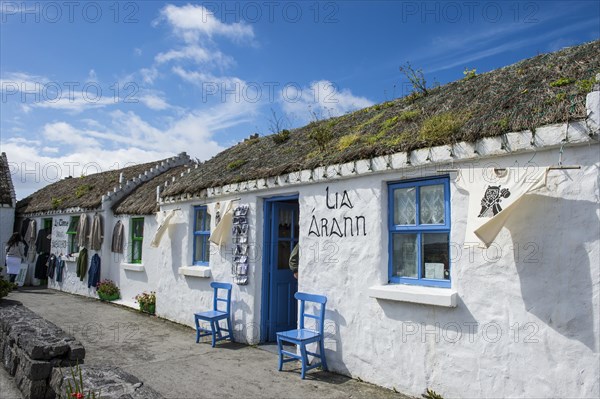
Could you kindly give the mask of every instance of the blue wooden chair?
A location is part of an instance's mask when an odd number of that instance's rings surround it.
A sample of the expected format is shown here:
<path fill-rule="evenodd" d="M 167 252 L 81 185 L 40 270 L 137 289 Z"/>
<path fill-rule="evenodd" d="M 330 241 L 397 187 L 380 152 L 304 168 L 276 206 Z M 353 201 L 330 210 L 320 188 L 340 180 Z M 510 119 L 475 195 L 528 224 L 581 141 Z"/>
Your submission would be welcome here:
<path fill-rule="evenodd" d="M 212 347 L 215 347 L 216 342 L 221 340 L 228 339 L 232 342 L 234 342 L 231 319 L 231 293 L 232 285 L 228 283 L 211 282 L 210 286 L 214 289 L 213 306 L 213 310 L 204 312 L 195 313 L 196 337 L 196 343 L 198 343 L 201 337 L 211 335 L 212 337 Z M 205 321 L 210 323 L 211 328 L 210 330 L 200 327 L 200 321 Z M 219 310 L 218 306 L 219 302 L 226 302 L 226 310 Z M 227 321 L 227 329 L 222 329 L 219 322 L 224 319 Z M 219 290 L 227 290 L 226 298 L 222 297 L 219 297 Z M 228 331 L 227 335 L 223 336 L 222 330 Z"/>
<path fill-rule="evenodd" d="M 325 305 L 328 299 L 324 296 L 297 292 L 294 297 L 299 300 L 300 306 L 299 329 L 282 332 L 277 332 L 277 339 L 279 358 L 279 366 L 278 370 L 282 371 L 283 363 L 293 361 L 301 361 L 301 379 L 305 378 L 306 371 L 321 366 L 323 370 L 328 371 L 324 349 L 324 325 Z M 320 305 L 320 309 L 317 315 L 313 314 L 305 313 L 305 302 L 312 302 Z M 287 342 L 298 346 L 300 350 L 300 355 L 282 349 L 283 342 Z M 304 322 L 305 318 L 311 318 L 315 320 L 316 324 L 316 330 L 308 329 L 304 327 Z M 306 346 L 312 343 L 318 343 L 319 349 L 319 354 L 310 352 L 307 350 Z M 319 362 L 309 365 L 308 359 L 308 355 L 319 358 Z M 284 356 L 290 357 L 286 360 Z"/>

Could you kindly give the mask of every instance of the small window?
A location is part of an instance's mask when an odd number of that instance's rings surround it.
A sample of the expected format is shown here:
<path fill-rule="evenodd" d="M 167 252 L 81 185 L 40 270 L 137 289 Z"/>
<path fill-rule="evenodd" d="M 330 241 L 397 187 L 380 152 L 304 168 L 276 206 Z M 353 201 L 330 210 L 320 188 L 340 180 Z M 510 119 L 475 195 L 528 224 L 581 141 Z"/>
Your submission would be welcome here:
<path fill-rule="evenodd" d="M 79 252 L 78 240 L 77 231 L 78 223 L 79 225 L 80 216 L 72 216 L 69 225 L 68 229 L 66 233 L 68 236 L 68 254 L 71 254 Z"/>
<path fill-rule="evenodd" d="M 450 218 L 449 183 L 448 178 L 434 178 L 428 179 L 395 183 L 389 184 L 389 282 L 394 283 L 399 283 L 425 285 L 443 287 L 450 287 L 450 259 L 449 252 Z"/>
<path fill-rule="evenodd" d="M 143 238 L 144 218 L 131 218 L 131 263 L 142 263 L 142 248 Z"/>
<path fill-rule="evenodd" d="M 210 241 L 209 243 L 211 217 L 207 210 L 207 206 L 198 206 L 194 208 L 194 227 L 193 236 L 194 240 L 193 249 L 193 265 L 209 265 L 210 249 Z"/>

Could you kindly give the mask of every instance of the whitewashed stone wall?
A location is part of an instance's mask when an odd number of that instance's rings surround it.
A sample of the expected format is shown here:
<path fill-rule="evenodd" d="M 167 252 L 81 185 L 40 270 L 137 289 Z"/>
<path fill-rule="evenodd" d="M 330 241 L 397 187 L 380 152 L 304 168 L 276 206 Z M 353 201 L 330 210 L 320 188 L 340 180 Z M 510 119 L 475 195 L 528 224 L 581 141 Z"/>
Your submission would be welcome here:
<path fill-rule="evenodd" d="M 15 217 L 15 211 L 14 207 L 6 207 L 0 206 L 0 245 L 3 251 L 6 245 L 6 243 L 9 239 L 13 232 L 13 229 Z M 4 265 L 4 260 L 2 260 L 2 266 L 1 264 L 2 271 L 2 275 L 6 276 L 6 271 Z"/>

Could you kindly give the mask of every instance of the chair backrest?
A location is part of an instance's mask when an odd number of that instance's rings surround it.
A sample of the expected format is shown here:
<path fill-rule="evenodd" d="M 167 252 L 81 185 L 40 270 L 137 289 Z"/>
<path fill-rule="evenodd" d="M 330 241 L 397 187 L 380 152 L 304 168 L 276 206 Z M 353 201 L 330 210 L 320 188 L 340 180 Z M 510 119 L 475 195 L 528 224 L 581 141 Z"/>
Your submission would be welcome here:
<path fill-rule="evenodd" d="M 324 333 L 324 325 L 325 307 L 327 300 L 325 296 L 300 292 L 296 292 L 295 297 L 300 303 L 300 307 L 299 328 L 301 329 L 305 328 L 305 318 L 310 318 L 315 320 L 317 324 L 317 328 L 321 335 L 325 334 Z M 305 312 L 305 302 L 312 302 L 320 305 L 319 309 L 318 314 L 311 314 Z"/>
<path fill-rule="evenodd" d="M 231 295 L 232 285 L 229 283 L 215 282 L 211 282 L 210 285 L 214 290 L 213 299 L 213 310 L 218 311 L 218 302 L 226 302 L 226 313 L 230 314 L 231 299 Z M 227 290 L 226 297 L 219 297 L 219 290 Z"/>

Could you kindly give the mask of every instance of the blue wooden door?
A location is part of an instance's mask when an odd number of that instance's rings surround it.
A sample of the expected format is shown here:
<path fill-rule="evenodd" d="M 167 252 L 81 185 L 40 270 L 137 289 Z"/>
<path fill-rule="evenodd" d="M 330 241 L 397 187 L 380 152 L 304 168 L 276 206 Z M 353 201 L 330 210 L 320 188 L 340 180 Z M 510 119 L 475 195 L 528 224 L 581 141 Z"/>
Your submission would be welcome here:
<path fill-rule="evenodd" d="M 269 270 L 270 274 L 269 295 L 268 341 L 276 341 L 276 332 L 279 332 L 297 328 L 297 302 L 294 297 L 297 290 L 297 281 L 289 267 L 289 258 L 292 250 L 298 242 L 299 231 L 298 222 L 298 202 L 273 202 L 271 207 L 270 234 L 270 249 Z"/>

